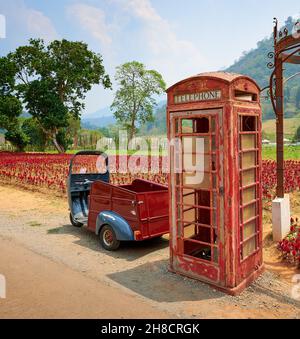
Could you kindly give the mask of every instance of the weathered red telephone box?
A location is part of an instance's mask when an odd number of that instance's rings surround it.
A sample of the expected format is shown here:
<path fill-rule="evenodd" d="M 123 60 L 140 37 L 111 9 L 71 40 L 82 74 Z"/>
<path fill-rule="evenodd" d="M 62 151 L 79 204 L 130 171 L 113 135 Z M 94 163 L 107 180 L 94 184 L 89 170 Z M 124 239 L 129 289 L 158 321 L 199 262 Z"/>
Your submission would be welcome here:
<path fill-rule="evenodd" d="M 263 270 L 262 252 L 262 206 L 261 183 L 261 119 L 260 90 L 258 86 L 251 78 L 241 75 L 222 72 L 203 73 L 179 82 L 167 90 L 168 98 L 167 117 L 170 146 L 170 170 L 169 183 L 170 213 L 170 270 L 208 283 L 234 295 L 250 284 Z"/>

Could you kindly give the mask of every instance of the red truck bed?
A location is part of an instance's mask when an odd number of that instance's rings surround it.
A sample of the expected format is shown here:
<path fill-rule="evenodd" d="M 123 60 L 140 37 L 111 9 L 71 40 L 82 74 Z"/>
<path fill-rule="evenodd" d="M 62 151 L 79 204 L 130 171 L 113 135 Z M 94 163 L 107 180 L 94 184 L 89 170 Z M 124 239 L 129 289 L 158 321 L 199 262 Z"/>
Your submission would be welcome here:
<path fill-rule="evenodd" d="M 89 208 L 88 229 L 95 231 L 97 217 L 100 212 L 105 211 L 113 211 L 117 213 L 125 219 L 131 227 L 134 233 L 136 240 L 141 240 L 162 235 L 169 232 L 169 207 L 168 188 L 162 185 L 140 179 L 136 179 L 129 185 L 124 185 L 116 186 L 105 182 L 99 181 L 94 182 L 91 189 L 89 201 Z"/>

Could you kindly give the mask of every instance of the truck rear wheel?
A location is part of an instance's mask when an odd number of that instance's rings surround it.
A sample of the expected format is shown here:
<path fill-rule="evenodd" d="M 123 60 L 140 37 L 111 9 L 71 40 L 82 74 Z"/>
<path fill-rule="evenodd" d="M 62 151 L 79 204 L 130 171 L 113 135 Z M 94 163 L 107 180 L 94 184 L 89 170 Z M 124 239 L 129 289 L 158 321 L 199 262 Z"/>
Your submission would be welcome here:
<path fill-rule="evenodd" d="M 70 213 L 69 217 L 70 215 L 70 220 L 71 224 L 75 227 L 82 227 L 83 225 L 83 224 L 75 220 L 74 219 L 71 213 Z"/>
<path fill-rule="evenodd" d="M 109 251 L 114 251 L 118 249 L 120 244 L 120 242 L 117 238 L 115 233 L 111 226 L 107 225 L 104 225 L 101 230 L 100 233 L 100 242 L 103 248 Z"/>

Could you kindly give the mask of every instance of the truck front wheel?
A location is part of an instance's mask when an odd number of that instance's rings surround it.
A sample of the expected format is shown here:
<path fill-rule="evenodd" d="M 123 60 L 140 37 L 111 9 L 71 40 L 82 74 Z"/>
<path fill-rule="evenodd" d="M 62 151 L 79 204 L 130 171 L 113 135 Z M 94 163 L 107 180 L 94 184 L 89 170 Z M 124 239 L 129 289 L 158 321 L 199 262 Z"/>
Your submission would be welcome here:
<path fill-rule="evenodd" d="M 118 239 L 117 241 L 116 235 L 114 231 L 111 226 L 107 225 L 104 225 L 101 230 L 100 233 L 100 242 L 103 248 L 109 251 L 114 251 L 118 249 L 120 245 L 120 241 Z"/>

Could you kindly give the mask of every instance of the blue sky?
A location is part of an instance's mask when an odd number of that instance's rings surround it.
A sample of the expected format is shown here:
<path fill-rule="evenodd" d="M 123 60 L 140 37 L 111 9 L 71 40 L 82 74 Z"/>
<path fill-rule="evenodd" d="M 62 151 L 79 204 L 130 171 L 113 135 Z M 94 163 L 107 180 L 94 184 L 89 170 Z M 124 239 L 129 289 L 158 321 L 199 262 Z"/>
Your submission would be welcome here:
<path fill-rule="evenodd" d="M 300 0 L 273 1 L 269 0 L 250 0 L 246 2 L 235 0 L 89 0 L 5 0 L 0 0 L 0 13 L 6 16 L 6 39 L 0 39 L 0 54 L 3 55 L 24 43 L 31 37 L 43 37 L 46 41 L 63 38 L 88 42 L 89 48 L 102 54 L 107 71 L 113 79 L 116 66 L 125 62 L 135 60 L 143 62 L 149 68 L 153 68 L 161 73 L 169 86 L 185 77 L 205 71 L 219 70 L 232 64 L 243 52 L 255 47 L 258 41 L 271 34 L 273 17 L 276 16 L 282 24 L 288 16 L 300 17 Z M 103 90 L 100 86 L 95 86 L 86 98 L 86 115 L 111 104 L 114 91 Z"/>

